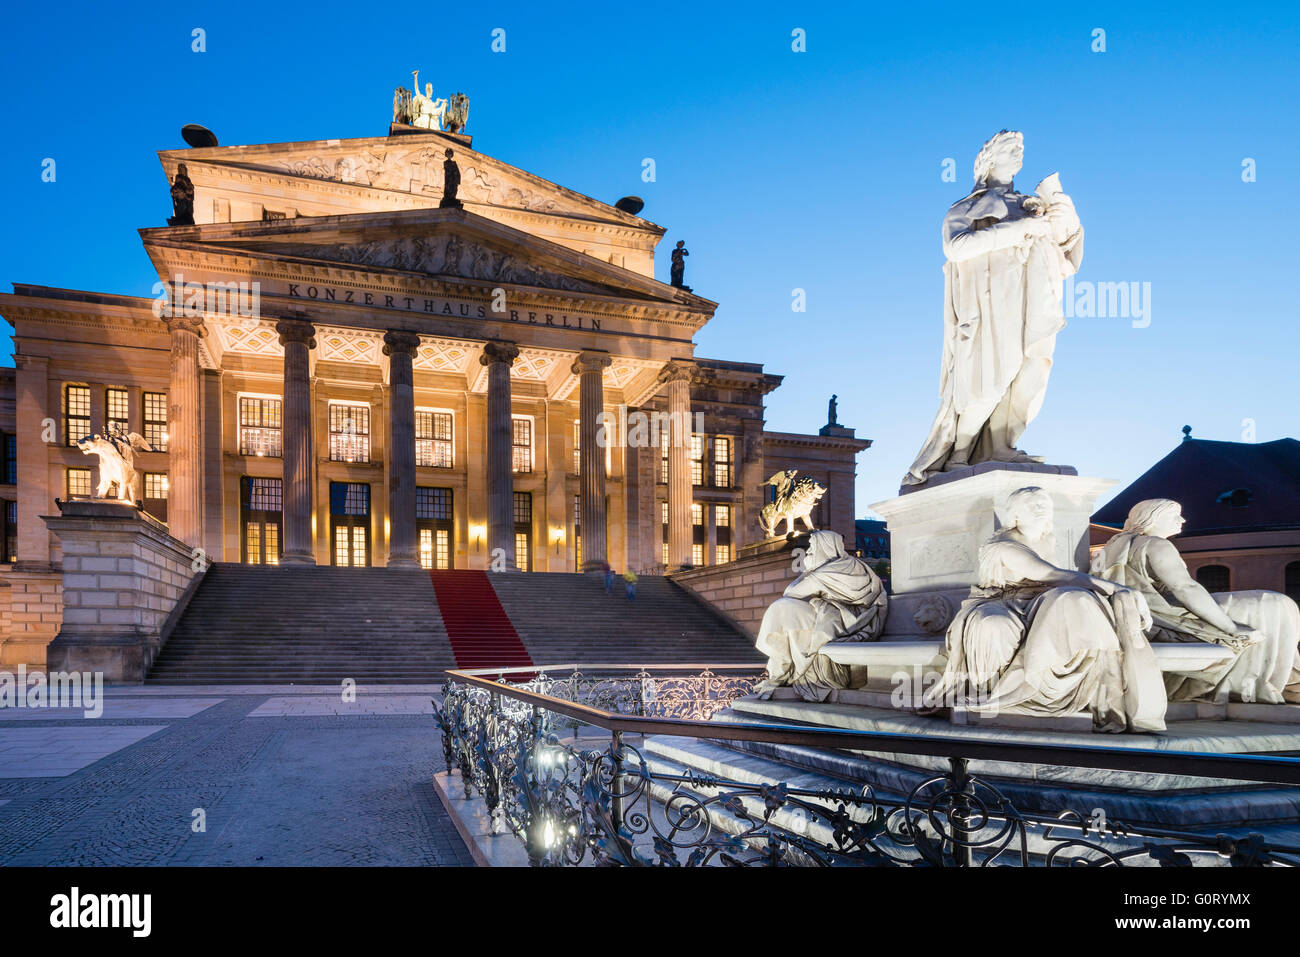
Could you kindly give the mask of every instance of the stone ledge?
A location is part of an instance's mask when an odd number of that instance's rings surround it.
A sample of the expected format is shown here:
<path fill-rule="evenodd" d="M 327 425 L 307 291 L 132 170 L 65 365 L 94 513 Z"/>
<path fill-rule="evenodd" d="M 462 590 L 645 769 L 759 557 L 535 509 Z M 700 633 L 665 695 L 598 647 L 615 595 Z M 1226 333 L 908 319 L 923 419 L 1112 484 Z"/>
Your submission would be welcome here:
<path fill-rule="evenodd" d="M 512 832 L 493 834 L 490 815 L 484 802 L 480 797 L 465 798 L 460 772 L 442 772 L 434 775 L 433 782 L 439 798 L 477 865 L 481 867 L 529 867 L 530 863 L 526 850 Z"/>
<path fill-rule="evenodd" d="M 904 485 L 900 487 L 900 495 L 903 495 L 967 478 L 988 472 L 998 471 L 1019 472 L 1036 474 L 1065 475 L 1078 476 L 1077 468 L 1067 466 L 1033 463 L 1011 463 L 990 461 L 947 472 L 938 473 L 923 483 L 912 485 Z"/>

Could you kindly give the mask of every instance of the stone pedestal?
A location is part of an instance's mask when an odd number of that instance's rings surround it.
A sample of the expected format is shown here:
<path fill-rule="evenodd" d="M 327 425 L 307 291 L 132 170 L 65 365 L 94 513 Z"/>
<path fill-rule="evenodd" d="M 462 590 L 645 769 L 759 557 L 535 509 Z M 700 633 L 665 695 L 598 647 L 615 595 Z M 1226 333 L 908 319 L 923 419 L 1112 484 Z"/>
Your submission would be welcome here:
<path fill-rule="evenodd" d="M 130 505 L 96 500 L 75 500 L 66 504 L 60 516 L 41 516 L 47 526 L 60 540 L 63 554 L 62 587 L 63 610 L 62 627 L 46 650 L 46 667 L 51 671 L 86 671 L 102 673 L 105 681 L 135 683 L 142 681 L 161 646 L 165 624 L 195 576 L 189 546 L 169 535 L 165 525 Z"/>
<path fill-rule="evenodd" d="M 924 485 L 906 488 L 898 497 L 870 506 L 885 518 L 890 535 L 891 559 L 891 585 L 890 610 L 885 632 L 885 638 L 940 638 L 977 577 L 979 548 L 1002 526 L 1001 513 L 1011 492 L 1026 486 L 1039 486 L 1053 498 L 1055 553 L 1044 557 L 1060 567 L 1087 569 L 1089 522 L 1099 496 L 1114 484 L 1113 480 L 1080 476 L 1070 467 L 987 463 L 939 476 Z"/>

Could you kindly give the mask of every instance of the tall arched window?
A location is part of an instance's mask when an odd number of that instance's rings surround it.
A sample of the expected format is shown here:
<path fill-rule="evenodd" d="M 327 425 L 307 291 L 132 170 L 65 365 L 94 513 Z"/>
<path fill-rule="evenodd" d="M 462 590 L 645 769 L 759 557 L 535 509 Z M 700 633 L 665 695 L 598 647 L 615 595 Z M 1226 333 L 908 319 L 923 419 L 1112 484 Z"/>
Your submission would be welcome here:
<path fill-rule="evenodd" d="M 1284 575 L 1284 588 L 1285 594 L 1300 603 L 1300 561 L 1293 561 L 1285 566 Z"/>
<path fill-rule="evenodd" d="M 1227 566 L 1215 564 L 1200 567 L 1196 571 L 1196 580 L 1209 592 L 1225 592 L 1231 590 L 1231 578 L 1230 571 Z"/>

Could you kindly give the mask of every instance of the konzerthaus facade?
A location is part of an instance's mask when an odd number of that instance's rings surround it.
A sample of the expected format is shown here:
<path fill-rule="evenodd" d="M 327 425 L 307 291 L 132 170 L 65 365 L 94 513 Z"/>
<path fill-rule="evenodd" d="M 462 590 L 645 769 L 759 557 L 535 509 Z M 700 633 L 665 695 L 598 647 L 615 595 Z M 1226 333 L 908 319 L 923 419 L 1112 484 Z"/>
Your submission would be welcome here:
<path fill-rule="evenodd" d="M 140 433 L 156 450 L 139 454 L 140 499 L 177 537 L 215 560 L 485 568 L 494 554 L 525 570 L 572 571 L 607 559 L 619 571 L 724 563 L 757 538 L 764 480 L 778 469 L 799 468 L 828 487 L 815 519 L 853 541 L 855 455 L 870 444 L 842 428 L 809 435 L 764 432 L 764 399 L 781 381 L 755 364 L 696 358 L 692 338 L 714 313 L 716 303 L 653 278 L 662 227 L 474 151 L 467 136 L 394 126 L 387 137 L 165 151 L 158 154 L 170 183 L 183 163 L 194 186 L 194 224 L 140 229 L 140 237 L 165 289 L 159 300 L 18 284 L 0 299 L 0 312 L 15 328 L 16 370 L 0 380 L 7 585 L 11 636 L 36 641 L 57 631 L 59 543 L 40 518 L 57 512 L 56 500 L 94 492 L 97 461 L 76 448 L 78 438 L 114 426 Z M 685 441 L 598 446 L 600 411 L 619 423 L 637 411 L 658 411 L 692 423 Z M 442 205 L 445 152 L 451 147 L 460 172 L 459 207 Z"/>

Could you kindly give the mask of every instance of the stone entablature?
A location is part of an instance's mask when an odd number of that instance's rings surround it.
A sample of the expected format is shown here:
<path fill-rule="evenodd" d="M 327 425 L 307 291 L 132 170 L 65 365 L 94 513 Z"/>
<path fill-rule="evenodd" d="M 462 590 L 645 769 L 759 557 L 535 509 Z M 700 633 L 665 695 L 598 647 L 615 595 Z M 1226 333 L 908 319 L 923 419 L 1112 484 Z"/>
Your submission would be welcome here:
<path fill-rule="evenodd" d="M 653 348 L 662 339 L 678 339 L 684 349 L 717 307 L 713 302 L 463 210 L 435 209 L 396 214 L 360 214 L 307 220 L 221 224 L 140 230 L 147 251 L 164 282 L 259 283 L 264 316 L 279 308 L 311 308 L 317 319 L 341 325 L 369 326 L 407 316 L 420 322 L 419 331 L 488 338 L 508 334 L 545 344 L 563 329 L 563 335 L 586 334 L 596 348 L 601 338 L 646 339 L 642 346 Z"/>

